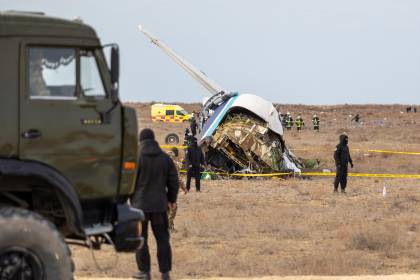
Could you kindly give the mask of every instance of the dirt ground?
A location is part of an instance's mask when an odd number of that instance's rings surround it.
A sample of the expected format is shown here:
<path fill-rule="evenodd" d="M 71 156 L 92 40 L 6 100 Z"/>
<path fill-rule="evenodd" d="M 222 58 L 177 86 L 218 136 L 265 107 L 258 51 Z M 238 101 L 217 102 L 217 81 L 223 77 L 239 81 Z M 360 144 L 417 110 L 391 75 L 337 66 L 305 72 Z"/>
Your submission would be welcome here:
<path fill-rule="evenodd" d="M 179 210 L 176 222 L 176 232 L 172 233 L 173 258 L 174 265 L 173 276 L 177 279 L 201 279 L 215 277 L 258 278 L 265 276 L 291 276 L 291 278 L 262 278 L 266 279 L 347 279 L 351 280 L 390 279 L 420 279 L 418 275 L 394 275 L 404 273 L 420 273 L 420 221 L 417 216 L 420 211 L 420 180 L 406 179 L 351 178 L 347 195 L 332 193 L 332 178 L 313 178 L 311 179 L 268 180 L 256 179 L 203 181 L 203 192 L 198 194 L 194 192 L 179 197 Z M 349 135 L 351 148 L 362 150 L 352 152 L 355 165 L 354 172 L 373 173 L 403 173 L 420 174 L 420 155 L 406 155 L 378 154 L 365 151 L 369 149 L 400 150 L 420 152 L 420 114 L 405 114 L 403 106 L 350 106 L 320 107 L 291 105 L 281 107 L 282 111 L 302 112 L 308 127 L 302 133 L 286 132 L 285 137 L 286 143 L 293 148 L 304 148 L 308 151 L 297 150 L 296 154 L 303 159 L 318 159 L 320 163 L 316 170 L 333 169 L 332 155 L 340 133 L 346 131 Z M 134 254 L 120 254 L 116 256 L 108 246 L 94 253 L 104 272 L 96 268 L 89 251 L 81 247 L 72 246 L 78 277 L 130 277 L 136 270 Z M 136 104 L 139 114 L 140 128 L 153 127 L 161 144 L 166 133 L 175 132 L 182 136 L 187 124 L 156 124 L 151 122 L 149 104 Z M 321 118 L 321 133 L 315 133 L 309 129 L 310 116 L 316 112 Z M 393 276 L 374 278 L 337 278 L 342 275 L 385 275 Z M 350 122 L 350 115 L 361 113 L 363 124 L 355 125 Z M 155 257 L 153 261 L 153 275 L 158 277 Z M 190 111 L 198 105 L 189 105 L 183 107 Z M 153 257 L 155 253 L 154 242 L 150 242 Z M 313 277 L 297 278 L 297 275 L 316 275 Z M 328 274 L 331 278 L 314 277 Z M 384 186 L 388 194 L 383 196 Z"/>
<path fill-rule="evenodd" d="M 416 280 L 420 279 L 420 274 L 410 274 L 412 275 L 404 274 L 400 274 L 398 275 L 390 275 L 368 276 L 345 276 L 341 277 L 333 276 L 332 277 L 326 276 L 304 276 L 272 277 L 250 278 L 241 278 L 247 280 Z M 81 278 L 76 280 L 128 280 L 125 278 Z M 239 280 L 239 278 L 205 278 L 205 280 Z M 187 279 L 190 280 L 195 280 L 193 279 Z"/>

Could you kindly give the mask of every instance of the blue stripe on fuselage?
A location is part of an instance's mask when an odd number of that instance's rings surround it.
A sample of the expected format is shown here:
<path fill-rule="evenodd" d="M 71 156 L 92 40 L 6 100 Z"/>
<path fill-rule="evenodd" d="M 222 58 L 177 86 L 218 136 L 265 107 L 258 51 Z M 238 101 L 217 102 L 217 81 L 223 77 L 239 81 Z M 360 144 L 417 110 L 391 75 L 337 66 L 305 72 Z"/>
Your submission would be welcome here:
<path fill-rule="evenodd" d="M 231 107 L 233 103 L 236 99 L 239 96 L 233 96 L 223 105 L 216 109 L 213 115 L 209 118 L 208 122 L 210 122 L 210 124 L 207 129 L 204 133 L 201 139 L 204 139 L 206 137 L 213 135 L 214 132 L 221 122 L 228 111 Z M 221 110 L 217 110 L 222 106 L 223 106 Z"/>

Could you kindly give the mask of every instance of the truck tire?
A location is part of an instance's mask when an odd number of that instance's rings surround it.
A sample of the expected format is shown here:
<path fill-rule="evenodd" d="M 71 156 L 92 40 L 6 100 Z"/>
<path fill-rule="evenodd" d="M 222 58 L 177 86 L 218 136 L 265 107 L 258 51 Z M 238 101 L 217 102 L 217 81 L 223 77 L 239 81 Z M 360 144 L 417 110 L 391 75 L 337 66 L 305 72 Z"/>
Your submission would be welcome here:
<path fill-rule="evenodd" d="M 71 258 L 71 254 L 69 249 L 63 238 L 52 223 L 49 222 L 41 216 L 33 212 L 24 209 L 11 207 L 2 207 L 0 211 L 0 279 L 5 280 L 12 280 L 16 279 L 23 280 L 72 280 L 74 267 Z"/>
<path fill-rule="evenodd" d="M 165 143 L 169 145 L 175 145 L 179 144 L 179 139 L 178 135 L 174 133 L 172 133 L 168 134 L 165 138 Z"/>

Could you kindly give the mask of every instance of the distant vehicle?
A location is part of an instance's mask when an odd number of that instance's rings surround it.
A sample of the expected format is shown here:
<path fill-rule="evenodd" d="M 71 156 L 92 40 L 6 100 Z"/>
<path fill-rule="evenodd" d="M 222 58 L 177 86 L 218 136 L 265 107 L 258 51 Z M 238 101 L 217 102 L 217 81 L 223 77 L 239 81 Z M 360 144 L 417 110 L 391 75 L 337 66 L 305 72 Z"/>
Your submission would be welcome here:
<path fill-rule="evenodd" d="M 178 105 L 166 104 L 155 104 L 151 106 L 151 116 L 153 121 L 156 122 L 165 122 L 178 123 L 182 123 L 189 120 L 190 116 L 187 111 L 185 111 L 182 107 Z"/>
<path fill-rule="evenodd" d="M 3 125 L 0 140 L 0 279 L 45 280 L 55 279 L 66 280 L 73 279 L 74 267 L 66 240 L 73 239 L 84 241 L 92 247 L 99 248 L 101 243 L 113 243 L 118 251 L 136 251 L 142 245 L 141 220 L 145 218 L 141 211 L 130 207 L 128 200 L 134 191 L 137 171 L 138 137 L 137 115 L 134 109 L 125 106 L 120 102 L 118 94 L 119 66 L 119 51 L 116 45 L 103 46 L 93 28 L 80 22 L 44 16 L 40 13 L 0 12 L 0 121 Z M 105 58 L 104 48 L 110 53 L 110 68 Z"/>
<path fill-rule="evenodd" d="M 139 26 L 139 30 L 184 70 L 209 91 L 213 95 L 204 100 L 202 109 L 198 117 L 199 132 L 198 141 L 206 154 L 207 163 L 215 167 L 231 172 L 242 172 L 246 170 L 261 173 L 267 173 L 275 171 L 284 172 L 301 172 L 302 165 L 295 155 L 287 148 L 283 139 L 283 128 L 276 109 L 271 102 L 252 94 L 242 94 L 224 90 L 214 82 L 158 39 Z"/>

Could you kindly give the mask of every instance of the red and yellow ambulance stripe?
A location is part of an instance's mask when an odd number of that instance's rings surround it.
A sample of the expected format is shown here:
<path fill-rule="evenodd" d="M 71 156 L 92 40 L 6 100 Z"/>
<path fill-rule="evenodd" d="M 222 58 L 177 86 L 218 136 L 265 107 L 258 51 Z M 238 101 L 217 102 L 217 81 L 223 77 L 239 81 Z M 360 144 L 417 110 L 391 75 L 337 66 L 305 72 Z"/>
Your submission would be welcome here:
<path fill-rule="evenodd" d="M 152 117 L 152 121 L 157 122 L 164 122 L 177 123 L 181 123 L 187 120 L 182 116 L 173 115 L 171 116 L 154 116 Z"/>

